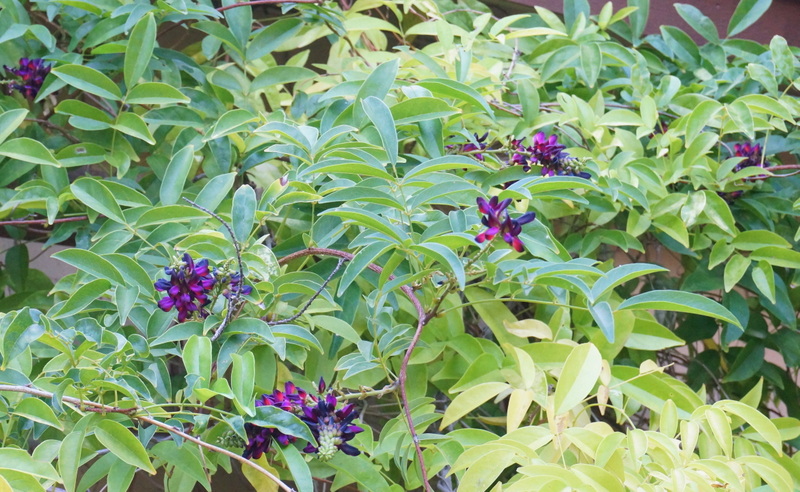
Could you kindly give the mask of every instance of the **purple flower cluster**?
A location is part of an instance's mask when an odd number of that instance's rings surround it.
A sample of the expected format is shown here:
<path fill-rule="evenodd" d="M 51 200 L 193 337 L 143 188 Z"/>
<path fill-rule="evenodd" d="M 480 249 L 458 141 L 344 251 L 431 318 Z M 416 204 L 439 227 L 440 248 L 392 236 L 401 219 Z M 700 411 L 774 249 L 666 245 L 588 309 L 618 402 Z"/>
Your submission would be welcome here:
<path fill-rule="evenodd" d="M 201 318 L 209 315 L 203 308 L 211 302 L 210 293 L 215 287 L 219 287 L 222 294 L 227 298 L 235 291 L 240 296 L 249 295 L 252 291 L 252 287 L 248 285 L 241 285 L 241 275 L 236 272 L 231 272 L 226 269 L 215 269 L 211 272 L 207 258 L 195 262 L 188 253 L 184 253 L 182 260 L 171 266 L 165 267 L 165 272 L 171 278 L 157 280 L 154 285 L 156 290 L 168 293 L 158 303 L 159 308 L 166 312 L 170 311 L 174 306 L 178 312 L 178 322 L 184 322 L 196 312 Z"/>
<path fill-rule="evenodd" d="M 507 208 L 511 202 L 510 198 L 499 202 L 498 196 L 494 196 L 488 201 L 480 197 L 477 198 L 478 211 L 483 214 L 480 222 L 488 228 L 476 236 L 476 242 L 481 243 L 487 240 L 492 240 L 497 234 L 501 234 L 504 241 L 513 247 L 516 251 L 520 252 L 524 251 L 524 245 L 518 237 L 522 230 L 521 226 L 534 220 L 537 214 L 531 212 L 525 213 L 517 219 L 511 219 L 508 213 Z"/>
<path fill-rule="evenodd" d="M 324 396 L 326 385 L 321 379 L 318 388 L 320 398 L 310 395 L 290 382 L 285 383 L 285 392 L 275 390 L 271 395 L 264 395 L 256 402 L 256 406 L 271 405 L 296 415 L 309 427 L 319 446 L 309 443 L 304 449 L 304 453 L 316 453 L 321 461 L 326 461 L 332 458 L 338 449 L 351 456 L 361 454 L 359 450 L 347 442 L 364 429 L 351 423 L 356 418 L 355 405 L 347 404 L 337 410 L 338 399 L 330 393 Z M 296 441 L 298 437 L 285 434 L 277 429 L 261 427 L 248 423 L 244 425 L 248 438 L 248 443 L 242 457 L 256 459 L 269 450 L 273 439 L 281 445 L 285 446 Z"/>
<path fill-rule="evenodd" d="M 745 158 L 734 167 L 733 172 L 737 172 L 747 167 L 751 167 L 755 166 L 760 167 L 767 167 L 767 163 L 763 162 L 762 150 L 763 150 L 760 144 L 753 144 L 750 142 L 746 142 L 746 143 L 734 145 L 734 157 L 743 157 Z"/>
<path fill-rule="evenodd" d="M 335 396 L 328 394 L 324 398 L 320 398 L 315 407 L 303 407 L 304 415 L 301 419 L 308 425 L 319 445 L 317 448 L 310 443 L 302 450 L 307 453 L 317 453 L 320 460 L 327 461 L 333 457 L 338 449 L 350 456 L 356 456 L 360 454 L 359 450 L 347 442 L 364 429 L 351 423 L 357 415 L 354 411 L 355 407 L 353 404 L 348 404 L 336 411 L 338 402 Z"/>
<path fill-rule="evenodd" d="M 301 412 L 307 405 L 316 403 L 317 398 L 309 395 L 289 381 L 285 385 L 285 392 L 275 389 L 271 395 L 263 394 L 255 403 L 255 407 L 266 406 L 274 406 L 288 412 L 296 414 Z M 285 434 L 275 428 L 266 428 L 246 423 L 245 428 L 248 438 L 248 443 L 242 457 L 257 459 L 270 449 L 272 439 L 282 445 L 285 446 L 296 441 L 298 437 Z"/>
<path fill-rule="evenodd" d="M 575 176 L 590 179 L 589 173 L 581 171 L 573 166 L 574 158 L 570 157 L 564 150 L 566 147 L 558 142 L 558 137 L 554 134 L 548 137 L 544 132 L 538 132 L 532 139 L 532 145 L 525 147 L 520 140 L 515 139 L 511 141 L 511 147 L 516 151 L 511 155 L 510 163 L 517 165 L 522 165 L 524 171 L 529 171 L 532 165 L 538 165 L 542 167 L 541 175 L 546 176 Z"/>
<path fill-rule="evenodd" d="M 204 259 L 195 263 L 189 254 L 185 253 L 183 257 L 183 261 L 176 265 L 165 267 L 165 273 L 171 277 L 167 279 L 160 279 L 154 284 L 157 291 L 167 292 L 167 295 L 158 302 L 158 306 L 164 311 L 170 311 L 173 307 L 177 308 L 179 321 L 184 322 L 193 312 L 198 312 L 201 316 L 205 315 L 203 308 L 210 302 L 208 294 L 216 282 L 208 267 L 208 260 Z"/>
<path fill-rule="evenodd" d="M 7 74 L 13 75 L 22 78 L 22 83 L 13 82 L 9 84 L 9 89 L 18 91 L 25 97 L 32 100 L 36 97 L 43 83 L 46 76 L 50 73 L 51 67 L 44 64 L 44 59 L 38 59 L 21 58 L 19 62 L 19 68 L 13 68 L 3 65 Z"/>

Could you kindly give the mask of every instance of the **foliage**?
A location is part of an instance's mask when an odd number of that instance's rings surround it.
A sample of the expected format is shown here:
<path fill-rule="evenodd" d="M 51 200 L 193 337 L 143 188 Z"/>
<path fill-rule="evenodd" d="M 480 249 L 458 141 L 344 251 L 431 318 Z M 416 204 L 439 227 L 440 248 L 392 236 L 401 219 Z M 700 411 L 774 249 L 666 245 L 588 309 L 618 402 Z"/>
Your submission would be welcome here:
<path fill-rule="evenodd" d="M 589 13 L 588 1 L 566 0 L 563 18 L 545 10 L 497 19 L 481 4 L 370 1 L 262 6 L 185 2 L 5 2 L 0 17 L 9 95 L 0 98 L 0 219 L 16 245 L 6 251 L 2 272 L 0 486 L 3 490 L 87 489 L 100 481 L 111 491 L 127 489 L 136 473 L 164 470 L 167 490 L 210 489 L 215 475 L 238 461 L 258 490 L 312 490 L 315 478 L 370 491 L 427 488 L 470 490 L 687 490 L 789 490 L 800 486 L 798 373 L 800 365 L 798 211 L 798 52 L 777 35 L 768 46 L 732 37 L 756 21 L 770 2 L 742 0 L 722 38 L 711 20 L 689 4 L 675 4 L 680 15 L 705 41 L 701 46 L 679 27 L 663 26 L 659 35 L 643 36 L 649 1 L 630 0 L 627 8 Z M 53 282 L 30 266 L 27 240 L 74 244 L 55 256 L 78 271 Z M 782 354 L 786 370 L 764 360 L 768 348 Z M 771 420 L 767 411 L 782 404 L 787 413 Z M 672 373 L 674 360 L 685 369 L 683 380 Z"/>

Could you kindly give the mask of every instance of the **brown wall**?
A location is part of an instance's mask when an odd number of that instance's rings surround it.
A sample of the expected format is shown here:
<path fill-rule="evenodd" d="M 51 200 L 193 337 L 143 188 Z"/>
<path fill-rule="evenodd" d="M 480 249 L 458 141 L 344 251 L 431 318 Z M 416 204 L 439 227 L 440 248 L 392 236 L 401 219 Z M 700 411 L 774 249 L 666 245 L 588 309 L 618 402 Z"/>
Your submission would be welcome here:
<path fill-rule="evenodd" d="M 757 22 L 735 37 L 750 39 L 767 44 L 775 34 L 785 37 L 791 46 L 800 46 L 800 0 L 773 0 L 771 7 Z M 651 0 L 649 20 L 646 33 L 658 33 L 660 25 L 673 25 L 681 28 L 698 41 L 703 40 L 683 20 L 672 5 L 677 2 L 670 0 Z M 715 22 L 722 38 L 726 35 L 728 23 L 738 3 L 738 0 L 682 0 L 682 2 L 696 7 Z M 562 12 L 563 0 L 488 0 L 492 5 L 501 11 L 516 13 L 530 11 L 537 5 L 555 12 Z M 597 14 L 608 0 L 589 0 L 593 14 Z M 623 0 L 617 0 L 613 2 L 616 11 L 628 4 Z"/>

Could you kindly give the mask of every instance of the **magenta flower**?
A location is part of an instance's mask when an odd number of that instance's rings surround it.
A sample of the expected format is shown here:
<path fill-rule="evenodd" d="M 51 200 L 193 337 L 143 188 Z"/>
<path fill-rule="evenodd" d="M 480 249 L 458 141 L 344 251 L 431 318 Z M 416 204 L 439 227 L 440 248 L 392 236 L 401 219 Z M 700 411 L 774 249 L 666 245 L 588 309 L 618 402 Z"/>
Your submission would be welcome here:
<path fill-rule="evenodd" d="M 735 144 L 734 147 L 735 157 L 743 157 L 745 158 L 734 167 L 733 172 L 737 172 L 747 167 L 751 167 L 755 166 L 760 167 L 767 167 L 767 163 L 762 161 L 762 147 L 758 144 L 753 145 L 750 141 L 743 144 Z"/>
<path fill-rule="evenodd" d="M 308 426 L 319 444 L 318 448 L 310 443 L 302 450 L 307 453 L 317 453 L 320 461 L 327 461 L 335 455 L 336 451 L 340 450 L 349 456 L 356 456 L 360 454 L 359 449 L 347 443 L 357 434 L 364 430 L 360 427 L 351 423 L 357 415 L 354 411 L 355 407 L 353 404 L 348 404 L 337 410 L 338 399 L 330 393 L 324 398 L 320 398 L 315 407 L 303 407 L 304 414 L 301 418 Z"/>
<path fill-rule="evenodd" d="M 171 277 L 167 279 L 160 279 L 154 284 L 157 291 L 167 292 L 166 296 L 159 300 L 158 305 L 163 311 L 168 312 L 174 307 L 178 312 L 178 322 L 184 322 L 191 314 L 196 312 L 202 317 L 208 315 L 202 308 L 210 302 L 208 294 L 215 284 L 215 278 L 209 273 L 208 260 L 204 259 L 195 263 L 189 254 L 185 253 L 183 257 L 183 261 L 176 265 L 165 267 L 165 272 Z"/>
<path fill-rule="evenodd" d="M 21 58 L 19 62 L 19 68 L 12 68 L 4 65 L 3 67 L 8 74 L 22 78 L 22 83 L 13 82 L 9 84 L 9 89 L 18 91 L 25 97 L 32 100 L 36 97 L 43 83 L 45 78 L 50 72 L 51 66 L 44 64 L 44 60 L 39 58 L 35 59 Z"/>
<path fill-rule="evenodd" d="M 488 228 L 476 236 L 476 242 L 481 243 L 487 240 L 491 240 L 499 233 L 504 241 L 513 247 L 517 252 L 524 252 L 524 245 L 518 237 L 522 230 L 522 225 L 534 221 L 536 216 L 534 212 L 528 212 L 516 219 L 512 219 L 508 213 L 507 208 L 511 202 L 511 199 L 505 199 L 501 203 L 495 195 L 488 201 L 478 196 L 477 201 L 479 212 L 483 214 L 480 222 Z"/>

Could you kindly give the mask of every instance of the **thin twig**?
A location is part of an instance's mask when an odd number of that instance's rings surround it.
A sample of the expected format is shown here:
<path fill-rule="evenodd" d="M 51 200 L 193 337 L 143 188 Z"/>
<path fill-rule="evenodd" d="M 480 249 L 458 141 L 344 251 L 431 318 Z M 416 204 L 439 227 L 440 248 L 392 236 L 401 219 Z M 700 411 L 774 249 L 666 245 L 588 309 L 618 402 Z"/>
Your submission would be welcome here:
<path fill-rule="evenodd" d="M 223 321 L 211 337 L 211 341 L 217 340 L 222 334 L 229 323 L 231 322 L 236 305 L 241 302 L 239 297 L 241 290 L 244 286 L 245 278 L 243 273 L 243 269 L 241 255 L 241 246 L 232 228 L 227 222 L 214 212 L 183 196 L 184 200 L 196 208 L 208 214 L 219 221 L 225 227 L 229 233 L 236 252 L 239 280 L 235 288 L 232 288 L 228 300 L 227 312 Z"/>
<path fill-rule="evenodd" d="M 141 409 L 137 407 L 121 408 L 81 399 L 66 396 L 62 396 L 61 401 L 75 405 L 85 410 L 106 413 L 120 413 L 128 415 L 132 419 L 148 423 L 168 431 L 209 450 L 222 454 L 238 461 L 243 464 L 252 468 L 272 480 L 282 489 L 287 492 L 296 492 L 276 476 L 256 463 L 232 452 L 201 440 L 178 429 L 144 415 L 131 415 Z M 13 385 L 0 385 L 0 391 L 8 391 L 28 394 L 44 398 L 53 398 L 54 394 L 31 386 Z"/>
<path fill-rule="evenodd" d="M 337 265 L 330 274 L 324 281 L 320 287 L 297 313 L 291 317 L 279 320 L 266 322 L 268 325 L 273 326 L 283 324 L 290 323 L 302 316 L 306 310 L 310 307 L 313 302 L 324 290 L 332 279 L 340 269 L 345 260 L 344 258 L 339 258 Z"/>
<path fill-rule="evenodd" d="M 519 38 L 516 38 L 515 41 L 513 54 L 507 71 L 504 77 L 506 80 L 510 79 L 517 62 L 521 53 L 519 49 Z"/>
<path fill-rule="evenodd" d="M 290 3 L 315 4 L 323 4 L 322 0 L 293 0 L 289 1 L 285 0 L 253 0 L 255 1 L 242 2 L 220 7 L 216 9 L 219 13 L 231 9 L 240 7 L 260 5 L 289 4 Z"/>
<path fill-rule="evenodd" d="M 420 467 L 422 482 L 426 491 L 433 492 L 428 480 L 422 449 L 418 436 L 414 427 L 406 389 L 407 370 L 411 355 L 419 340 L 425 326 L 430 319 L 421 303 L 416 297 L 411 286 L 403 284 L 400 288 L 412 303 L 417 311 L 418 321 L 416 329 L 403 359 L 398 377 L 396 382 L 399 388 L 404 413 Z M 308 256 L 332 256 L 342 258 L 349 262 L 355 255 L 340 250 L 325 248 L 308 248 L 288 255 L 279 260 L 279 265 L 283 265 L 297 258 Z M 382 274 L 383 268 L 370 262 L 366 267 L 377 273 Z M 389 274 L 388 279 L 392 280 L 396 277 Z"/>
<path fill-rule="evenodd" d="M 295 489 L 290 487 L 276 476 L 256 463 L 237 454 L 225 449 L 206 442 L 199 439 L 176 428 L 149 417 L 136 415 L 134 418 L 166 430 L 202 447 L 224 455 L 256 470 L 269 478 L 279 486 L 283 490 L 287 492 L 295 492 Z"/>
<path fill-rule="evenodd" d="M 35 122 L 46 127 L 57 131 L 61 133 L 67 139 L 74 144 L 80 143 L 80 140 L 74 136 L 66 129 L 45 119 L 33 118 L 26 118 L 24 121 Z"/>
<path fill-rule="evenodd" d="M 0 226 L 36 225 L 44 224 L 47 225 L 51 224 L 48 219 L 11 219 L 13 220 L 0 221 Z M 56 219 L 53 220 L 52 224 L 81 221 L 88 220 L 88 216 L 84 216 L 68 217 Z"/>

